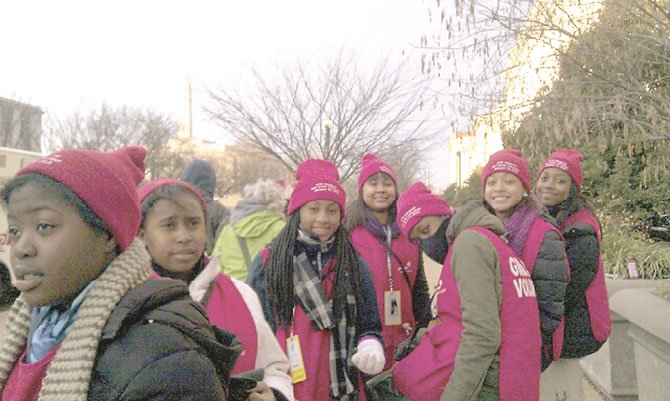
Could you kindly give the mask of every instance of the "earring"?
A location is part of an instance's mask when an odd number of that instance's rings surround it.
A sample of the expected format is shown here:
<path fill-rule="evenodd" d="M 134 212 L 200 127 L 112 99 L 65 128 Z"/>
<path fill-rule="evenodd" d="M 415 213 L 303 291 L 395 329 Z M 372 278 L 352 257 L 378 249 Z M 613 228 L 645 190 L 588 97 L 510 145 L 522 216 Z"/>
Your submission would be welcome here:
<path fill-rule="evenodd" d="M 524 192 L 523 197 L 526 198 L 528 197 L 528 193 L 526 192 Z"/>

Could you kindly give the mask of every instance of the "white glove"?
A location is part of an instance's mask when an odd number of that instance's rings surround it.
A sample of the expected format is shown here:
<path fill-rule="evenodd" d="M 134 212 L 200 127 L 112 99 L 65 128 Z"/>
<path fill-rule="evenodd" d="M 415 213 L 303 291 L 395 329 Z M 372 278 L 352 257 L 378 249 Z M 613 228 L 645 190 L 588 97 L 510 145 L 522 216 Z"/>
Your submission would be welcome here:
<path fill-rule="evenodd" d="M 357 351 L 352 357 L 352 362 L 361 372 L 371 375 L 377 374 L 382 371 L 385 363 L 385 358 L 382 344 L 376 339 L 365 339 L 358 344 Z"/>

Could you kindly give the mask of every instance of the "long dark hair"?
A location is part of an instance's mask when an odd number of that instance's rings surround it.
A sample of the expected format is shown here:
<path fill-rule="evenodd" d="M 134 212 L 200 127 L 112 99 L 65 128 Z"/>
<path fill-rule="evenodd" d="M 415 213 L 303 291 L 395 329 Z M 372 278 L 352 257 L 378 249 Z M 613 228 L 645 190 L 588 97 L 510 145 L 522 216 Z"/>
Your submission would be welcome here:
<path fill-rule="evenodd" d="M 597 219 L 597 217 L 591 204 L 587 199 L 577 188 L 576 183 L 571 182 L 570 192 L 566 200 L 556 206 L 555 213 L 555 217 L 559 226 L 571 215 L 582 209 L 586 209 Z"/>
<path fill-rule="evenodd" d="M 344 224 L 345 228 L 349 233 L 359 226 L 363 226 L 367 223 L 375 218 L 374 214 L 364 202 L 361 188 L 358 194 L 358 197 L 347 206 L 346 217 Z M 388 224 L 393 224 L 395 221 L 397 213 L 397 200 L 399 196 L 398 186 L 394 184 L 395 192 L 395 199 L 389 208 L 389 215 Z M 388 174 L 383 172 L 379 172 L 367 178 L 369 179 L 378 176 L 384 176 L 390 178 Z"/>
<path fill-rule="evenodd" d="M 284 228 L 272 242 L 268 259 L 266 263 L 268 288 L 268 295 L 275 310 L 278 327 L 287 327 L 292 323 L 296 298 L 293 281 L 293 258 L 297 244 L 298 231 L 300 224 L 299 209 L 291 214 Z M 357 254 L 345 230 L 340 226 L 334 235 L 333 251 L 334 263 L 333 271 L 335 275 L 333 286 L 333 309 L 336 320 L 341 317 L 347 304 L 347 296 L 350 288 L 356 300 L 357 310 L 357 326 L 360 321 L 362 306 L 362 275 Z"/>

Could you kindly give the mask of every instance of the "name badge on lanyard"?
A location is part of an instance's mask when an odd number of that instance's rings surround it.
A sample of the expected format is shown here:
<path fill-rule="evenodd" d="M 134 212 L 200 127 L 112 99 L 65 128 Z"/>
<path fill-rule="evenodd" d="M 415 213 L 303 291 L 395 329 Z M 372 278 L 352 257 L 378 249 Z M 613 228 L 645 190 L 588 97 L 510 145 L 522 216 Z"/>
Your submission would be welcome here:
<path fill-rule="evenodd" d="M 385 326 L 396 326 L 402 324 L 401 307 L 401 298 L 400 291 L 384 291 L 384 308 Z"/>
<path fill-rule="evenodd" d="M 387 326 L 396 326 L 401 325 L 402 321 L 401 306 L 401 296 L 400 291 L 394 290 L 393 285 L 392 265 L 391 254 L 391 244 L 392 240 L 391 235 L 391 229 L 388 225 L 385 226 L 385 230 L 387 241 L 386 245 L 387 249 L 387 266 L 389 285 L 389 290 L 384 292 L 384 324 Z"/>
<path fill-rule="evenodd" d="M 290 364 L 290 371 L 293 384 L 298 383 L 306 380 L 306 371 L 304 365 L 301 349 L 300 343 L 298 335 L 292 335 L 286 339 L 287 349 L 287 354 Z"/>

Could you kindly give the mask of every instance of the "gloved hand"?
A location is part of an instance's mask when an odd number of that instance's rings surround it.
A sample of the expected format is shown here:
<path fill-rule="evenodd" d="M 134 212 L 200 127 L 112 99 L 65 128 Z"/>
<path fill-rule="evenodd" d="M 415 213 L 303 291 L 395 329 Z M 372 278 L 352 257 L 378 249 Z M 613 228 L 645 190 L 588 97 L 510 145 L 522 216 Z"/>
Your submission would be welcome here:
<path fill-rule="evenodd" d="M 382 344 L 376 339 L 365 339 L 358 344 L 357 351 L 352 357 L 353 364 L 362 372 L 371 375 L 377 374 L 382 371 L 385 363 L 385 358 Z"/>

